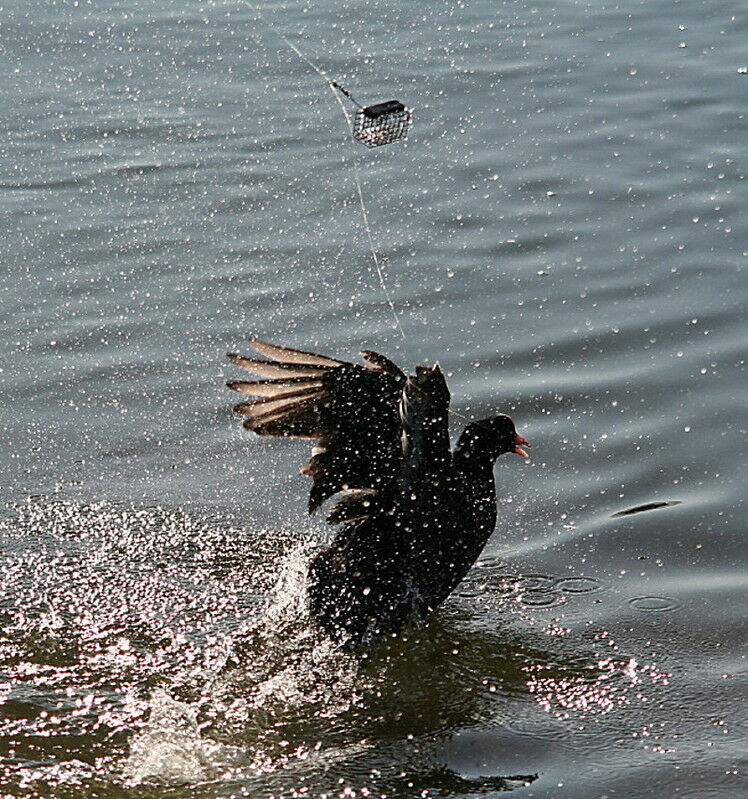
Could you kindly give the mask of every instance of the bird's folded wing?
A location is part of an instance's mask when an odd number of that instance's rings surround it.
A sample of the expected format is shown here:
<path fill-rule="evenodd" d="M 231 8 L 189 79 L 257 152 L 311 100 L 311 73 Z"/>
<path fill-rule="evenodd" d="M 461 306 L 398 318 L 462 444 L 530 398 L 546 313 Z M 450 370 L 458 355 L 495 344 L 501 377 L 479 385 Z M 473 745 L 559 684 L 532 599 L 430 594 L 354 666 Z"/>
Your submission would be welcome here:
<path fill-rule="evenodd" d="M 414 487 L 420 482 L 431 482 L 434 475 L 444 472 L 451 458 L 448 421 L 450 394 L 441 368 L 436 363 L 433 367 L 417 366 L 415 374 L 408 377 L 402 392 L 399 410 L 402 428 L 402 446 L 404 458 L 404 480 L 410 487 Z"/>
<path fill-rule="evenodd" d="M 391 481 L 399 473 L 403 460 L 401 437 L 402 428 L 398 410 L 405 379 L 403 372 L 388 359 L 374 352 L 362 351 L 364 366 L 252 339 L 249 344 L 265 359 L 249 358 L 233 354 L 228 356 L 233 363 L 264 379 L 228 382 L 228 387 L 255 398 L 235 405 L 235 411 L 247 417 L 243 426 L 261 435 L 315 439 L 312 457 L 300 471 L 314 478 L 309 503 L 310 512 L 339 491 L 349 489 L 378 489 Z"/>
<path fill-rule="evenodd" d="M 343 547 L 347 539 L 346 532 L 352 534 L 360 528 L 369 534 L 376 530 L 381 548 L 388 549 L 384 542 L 397 517 L 396 527 L 409 512 L 424 513 L 424 504 L 429 507 L 443 499 L 443 478 L 447 475 L 451 458 L 448 424 L 450 394 L 442 371 L 437 364 L 432 367 L 419 366 L 403 383 L 398 406 L 400 421 L 399 439 L 401 456 L 398 460 L 398 480 L 381 485 L 382 490 L 347 490 L 336 500 L 327 517 L 328 524 L 344 524 L 346 529 L 337 540 Z M 394 538 L 402 538 L 402 532 L 395 530 Z M 374 528 L 366 528 L 366 521 L 374 522 Z M 392 553 L 398 549 L 391 539 Z M 408 501 L 416 503 L 409 509 Z"/>

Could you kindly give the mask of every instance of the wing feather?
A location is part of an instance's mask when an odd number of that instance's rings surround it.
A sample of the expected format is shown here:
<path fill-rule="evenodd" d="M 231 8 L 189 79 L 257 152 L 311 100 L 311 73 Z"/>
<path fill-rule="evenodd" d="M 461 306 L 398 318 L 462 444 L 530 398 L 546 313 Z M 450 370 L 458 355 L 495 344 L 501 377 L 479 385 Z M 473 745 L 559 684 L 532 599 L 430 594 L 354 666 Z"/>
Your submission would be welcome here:
<path fill-rule="evenodd" d="M 322 381 L 303 377 L 296 378 L 252 381 L 232 381 L 227 383 L 228 387 L 240 393 L 255 396 L 280 397 L 285 393 L 303 389 L 322 388 Z"/>
<path fill-rule="evenodd" d="M 432 367 L 416 366 L 416 374 L 408 377 L 402 394 L 399 408 L 402 425 L 402 443 L 405 462 L 405 475 L 409 482 L 422 480 L 432 474 L 441 471 L 450 458 L 450 447 L 448 421 L 450 394 L 440 366 L 436 364 Z"/>
<path fill-rule="evenodd" d="M 250 417 L 242 424 L 245 428 L 253 431 L 259 435 L 268 436 L 303 438 L 315 439 L 321 436 L 322 432 L 314 406 L 306 406 L 297 406 L 292 410 L 282 411 L 270 416 L 262 417 L 258 419 Z"/>
<path fill-rule="evenodd" d="M 271 378 L 306 378 L 323 376 L 328 367 L 324 367 L 267 361 L 249 358 L 230 353 L 226 356 L 234 363 L 244 369 L 254 374 Z"/>
<path fill-rule="evenodd" d="M 300 403 L 318 399 L 324 395 L 323 390 L 313 391 L 304 390 L 286 393 L 273 397 L 247 401 L 240 403 L 234 407 L 234 412 L 259 418 L 276 414 L 281 411 L 289 411 L 299 406 Z"/>
<path fill-rule="evenodd" d="M 364 366 L 252 339 L 250 343 L 259 354 L 272 360 L 263 360 L 232 354 L 228 356 L 233 363 L 256 375 L 270 379 L 254 381 L 232 381 L 226 385 L 242 394 L 265 398 L 239 403 L 234 410 L 247 417 L 243 426 L 260 435 L 316 439 L 312 455 L 301 471 L 313 478 L 309 507 L 311 513 L 329 497 L 348 488 L 376 490 L 398 476 L 402 465 L 401 424 L 398 409 L 405 380 L 405 374 L 389 359 L 371 351 L 362 352 Z"/>
<path fill-rule="evenodd" d="M 287 364 L 300 364 L 305 365 L 334 367 L 342 365 L 343 362 L 324 356 L 301 350 L 294 349 L 272 344 L 255 339 L 250 339 L 249 342 L 253 349 L 267 358 Z"/>

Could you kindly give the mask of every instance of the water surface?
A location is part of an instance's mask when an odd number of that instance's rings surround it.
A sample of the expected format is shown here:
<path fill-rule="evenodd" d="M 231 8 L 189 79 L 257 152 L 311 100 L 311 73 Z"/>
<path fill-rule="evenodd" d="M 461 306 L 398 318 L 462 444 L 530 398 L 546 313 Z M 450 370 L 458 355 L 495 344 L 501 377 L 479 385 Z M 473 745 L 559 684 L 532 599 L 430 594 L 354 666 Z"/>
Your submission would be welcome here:
<path fill-rule="evenodd" d="M 731 4 L 652 2 L 622 5 L 496 2 L 269 4 L 263 15 L 365 103 L 398 98 L 415 110 L 408 143 L 371 150 L 347 142 L 344 118 L 328 87 L 243 3 L 120 2 L 6 3 L 0 24 L 3 143 L 0 149 L 0 209 L 4 215 L 1 379 L 5 430 L 0 468 L 6 506 L 0 524 L 0 785 L 13 797 L 426 796 L 461 798 L 511 791 L 529 797 L 745 796 L 744 528 L 745 176 L 746 19 Z M 455 410 L 467 416 L 509 411 L 534 446 L 531 460 L 504 458 L 496 468 L 500 523 L 478 566 L 427 627 L 362 664 L 343 657 L 315 637 L 303 620 L 304 562 L 330 532 L 304 518 L 307 484 L 295 471 L 308 455 L 303 443 L 262 440 L 242 433 L 223 382 L 237 375 L 222 353 L 241 349 L 246 334 L 347 358 L 373 348 L 407 366 L 439 360 L 449 376 Z M 373 237 L 404 335 L 399 334 L 377 279 L 360 213 L 354 169 L 359 169 Z"/>

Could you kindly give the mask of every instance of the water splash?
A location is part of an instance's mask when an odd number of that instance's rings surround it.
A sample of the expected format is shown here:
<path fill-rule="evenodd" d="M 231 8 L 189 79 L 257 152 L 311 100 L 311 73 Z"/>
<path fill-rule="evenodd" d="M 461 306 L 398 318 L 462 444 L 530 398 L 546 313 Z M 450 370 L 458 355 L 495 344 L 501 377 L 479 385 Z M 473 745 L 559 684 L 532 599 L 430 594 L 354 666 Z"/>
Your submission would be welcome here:
<path fill-rule="evenodd" d="M 243 763 L 245 759 L 241 749 L 224 745 L 202 736 L 198 722 L 199 705 L 177 701 L 163 689 L 156 689 L 150 699 L 150 716 L 147 723 L 131 742 L 130 753 L 123 770 L 126 780 L 132 784 L 148 781 L 171 783 L 194 783 L 215 779 L 222 773 Z"/>
<path fill-rule="evenodd" d="M 132 741 L 124 771 L 130 782 L 149 781 L 190 783 L 240 773 L 249 778 L 272 772 L 305 769 L 323 764 L 326 759 L 352 755 L 369 748 L 365 742 L 333 747 L 307 743 L 306 730 L 348 711 L 360 698 L 358 683 L 360 662 L 320 635 L 309 618 L 306 599 L 307 566 L 314 548 L 305 544 L 293 548 L 285 560 L 267 606 L 225 645 L 222 654 L 213 658 L 211 672 L 205 667 L 200 677 L 202 685 L 199 696 L 192 702 L 179 701 L 162 688 L 151 696 L 149 721 Z M 239 747 L 219 742 L 228 740 L 242 741 Z"/>
<path fill-rule="evenodd" d="M 83 779 L 86 771 L 75 764 L 92 756 L 111 757 L 134 732 L 124 774 L 131 780 L 194 781 L 225 770 L 228 750 L 204 732 L 220 714 L 236 674 L 243 673 L 245 681 L 258 677 L 250 710 L 269 707 L 279 696 L 292 705 L 304 696 L 304 687 L 292 688 L 308 670 L 301 659 L 291 672 L 281 644 L 284 637 L 313 653 L 316 645 L 308 624 L 303 623 L 303 557 L 288 558 L 285 584 L 276 591 L 267 615 L 262 615 L 280 556 L 293 537 L 287 532 L 239 529 L 218 518 L 199 519 L 179 511 L 156 508 L 133 509 L 105 502 L 88 505 L 39 497 L 11 508 L 0 521 L 0 566 L 4 577 L 0 590 L 0 661 L 5 675 L 1 690 L 0 739 L 21 739 L 29 753 L 29 766 L 16 759 L 10 766 L 22 781 L 32 774 L 43 781 Z M 53 735 L 64 755 L 52 771 L 42 776 L 34 761 Z M 325 665 L 323 650 L 313 656 Z"/>
<path fill-rule="evenodd" d="M 527 596 L 568 597 L 573 604 L 605 587 L 596 579 L 579 575 L 511 574 L 504 563 L 486 560 L 445 607 L 431 617 L 426 629 L 410 631 L 408 640 L 388 641 L 374 657 L 359 661 L 319 635 L 307 613 L 306 578 L 314 547 L 299 544 L 300 533 L 241 529 L 223 521 L 156 508 L 136 509 L 105 503 L 85 505 L 41 499 L 17 507 L 0 524 L 5 581 L 0 599 L 0 655 L 8 677 L 0 687 L 0 738 L 22 740 L 25 748 L 14 785 L 33 785 L 36 792 L 78 785 L 82 796 L 93 786 L 131 785 L 215 783 L 218 794 L 234 786 L 262 794 L 265 785 L 335 784 L 341 775 L 377 768 L 370 784 L 396 789 L 406 768 L 409 783 L 426 786 L 457 779 L 454 774 L 435 776 L 431 755 L 439 741 L 470 723 L 545 730 L 550 718 L 554 724 L 606 716 L 617 707 L 642 707 L 661 680 L 651 667 L 616 652 L 609 664 L 595 653 L 580 654 L 564 628 L 551 629 Z M 52 765 L 38 766 L 53 737 L 58 748 Z M 535 635 L 528 619 L 537 619 L 544 631 Z M 4 763 L 1 777 L 12 780 Z"/>

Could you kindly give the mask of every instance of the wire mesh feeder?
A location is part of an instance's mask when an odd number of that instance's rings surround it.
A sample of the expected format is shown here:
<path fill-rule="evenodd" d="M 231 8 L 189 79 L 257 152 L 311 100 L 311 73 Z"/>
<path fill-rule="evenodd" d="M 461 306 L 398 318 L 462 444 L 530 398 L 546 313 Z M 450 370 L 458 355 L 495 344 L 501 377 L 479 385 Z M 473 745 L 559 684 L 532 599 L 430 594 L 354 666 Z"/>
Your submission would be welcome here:
<path fill-rule="evenodd" d="M 400 102 L 396 100 L 392 100 L 359 109 L 356 113 L 353 131 L 353 137 L 369 147 L 376 147 L 405 139 L 409 130 L 411 119 L 411 111 Z"/>

